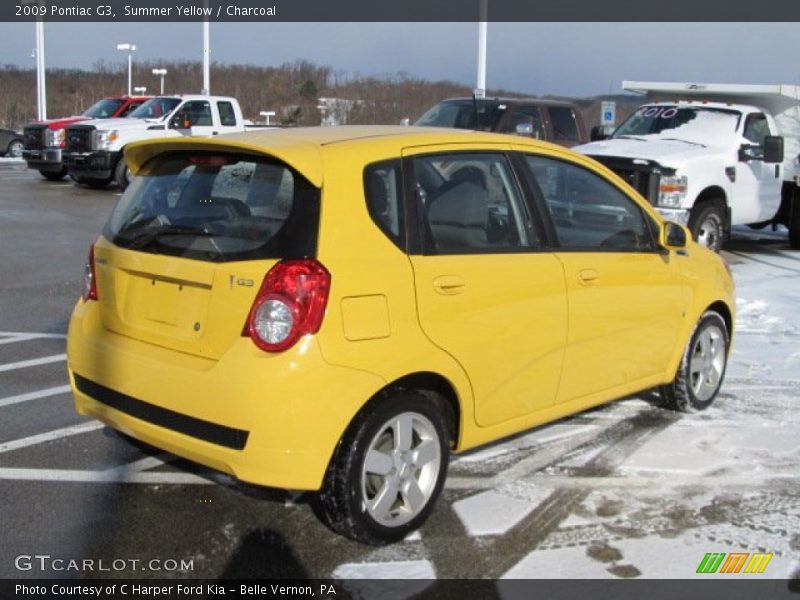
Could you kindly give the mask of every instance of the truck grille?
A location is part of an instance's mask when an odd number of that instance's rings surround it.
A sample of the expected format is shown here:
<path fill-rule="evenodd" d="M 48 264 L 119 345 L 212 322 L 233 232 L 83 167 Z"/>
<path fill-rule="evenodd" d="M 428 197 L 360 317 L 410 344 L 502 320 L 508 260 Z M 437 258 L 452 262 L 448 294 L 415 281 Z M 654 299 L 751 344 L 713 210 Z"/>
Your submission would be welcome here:
<path fill-rule="evenodd" d="M 630 158 L 599 156 L 591 157 L 603 164 L 624 180 L 636 191 L 653 205 L 657 204 L 658 198 L 661 174 L 672 174 L 672 170 L 664 168 L 656 162 Z"/>
<path fill-rule="evenodd" d="M 89 152 L 93 150 L 93 142 L 95 127 L 88 125 L 75 125 L 67 128 L 66 141 L 66 149 L 70 152 Z"/>
<path fill-rule="evenodd" d="M 44 147 L 44 133 L 46 130 L 46 125 L 32 125 L 24 127 L 24 148 L 27 150 L 42 150 Z"/>

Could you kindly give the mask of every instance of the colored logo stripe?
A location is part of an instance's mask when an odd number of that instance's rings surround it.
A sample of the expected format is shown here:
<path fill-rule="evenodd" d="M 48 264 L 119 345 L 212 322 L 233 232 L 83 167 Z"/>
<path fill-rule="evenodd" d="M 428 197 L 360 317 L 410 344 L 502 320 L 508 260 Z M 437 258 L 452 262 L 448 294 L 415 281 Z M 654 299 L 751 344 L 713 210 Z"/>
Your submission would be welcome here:
<path fill-rule="evenodd" d="M 737 574 L 743 571 L 744 573 L 753 574 L 763 573 L 774 555 L 771 553 L 732 553 L 728 554 L 724 553 L 706 553 L 696 571 L 697 573 L 712 574 L 718 572 L 722 574 Z"/>
<path fill-rule="evenodd" d="M 763 573 L 771 560 L 773 553 L 754 553 L 745 568 L 745 573 Z"/>

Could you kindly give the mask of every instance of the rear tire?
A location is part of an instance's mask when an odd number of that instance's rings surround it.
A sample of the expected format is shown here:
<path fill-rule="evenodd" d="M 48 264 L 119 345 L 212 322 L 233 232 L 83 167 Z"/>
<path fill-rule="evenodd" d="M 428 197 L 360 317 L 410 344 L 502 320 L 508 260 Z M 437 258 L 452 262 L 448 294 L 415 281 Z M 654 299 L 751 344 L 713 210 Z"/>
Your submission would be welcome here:
<path fill-rule="evenodd" d="M 21 158 L 24 146 L 22 141 L 18 140 L 12 140 L 9 144 L 6 151 L 6 157 L 17 158 Z"/>
<path fill-rule="evenodd" d="M 682 412 L 693 412 L 703 410 L 709 407 L 717 395 L 725 375 L 730 338 L 727 325 L 719 313 L 711 310 L 703 314 L 689 340 L 674 380 L 669 384 L 659 388 L 663 403 L 668 408 Z"/>
<path fill-rule="evenodd" d="M 417 528 L 428 518 L 444 484 L 449 458 L 447 424 L 439 407 L 435 401 L 415 391 L 402 390 L 389 393 L 364 408 L 356 417 L 338 444 L 325 477 L 323 489 L 317 496 L 317 507 L 327 525 L 339 534 L 364 543 L 378 545 L 398 541 Z"/>
<path fill-rule="evenodd" d="M 695 241 L 715 252 L 720 253 L 723 244 L 725 233 L 725 205 L 723 200 L 716 198 L 695 205 L 691 211 L 688 227 L 691 231 Z"/>

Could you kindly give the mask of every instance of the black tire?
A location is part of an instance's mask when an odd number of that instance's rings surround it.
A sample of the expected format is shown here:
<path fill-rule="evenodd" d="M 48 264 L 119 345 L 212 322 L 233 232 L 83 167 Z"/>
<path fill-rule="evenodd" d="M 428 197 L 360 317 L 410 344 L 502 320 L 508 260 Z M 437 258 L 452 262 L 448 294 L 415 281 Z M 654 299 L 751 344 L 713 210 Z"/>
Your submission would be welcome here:
<path fill-rule="evenodd" d="M 800 250 L 800 192 L 795 190 L 790 209 L 790 214 L 788 226 L 789 232 L 789 238 L 790 246 L 794 249 Z"/>
<path fill-rule="evenodd" d="M 398 541 L 417 528 L 427 519 L 444 484 L 449 459 L 448 428 L 442 411 L 434 400 L 412 390 L 400 390 L 386 394 L 370 404 L 357 415 L 337 446 L 325 477 L 323 488 L 316 498 L 318 511 L 328 526 L 338 533 L 362 543 L 379 545 Z"/>
<path fill-rule="evenodd" d="M 695 241 L 717 253 L 721 251 L 725 234 L 725 203 L 720 199 L 713 199 L 695 205 L 691 212 L 688 226 Z"/>
<path fill-rule="evenodd" d="M 12 140 L 7 147 L 5 156 L 15 158 L 21 158 L 24 145 L 21 140 Z"/>
<path fill-rule="evenodd" d="M 118 162 L 115 169 L 114 179 L 118 187 L 123 191 L 127 188 L 130 182 L 130 172 L 123 156 Z"/>
<path fill-rule="evenodd" d="M 86 184 L 89 188 L 94 189 L 106 189 L 113 179 L 113 178 L 102 179 L 84 178 L 80 178 L 81 181 Z"/>
<path fill-rule="evenodd" d="M 47 171 L 39 170 L 40 174 L 46 179 L 50 181 L 59 181 L 63 179 L 67 174 L 67 168 L 63 167 L 60 171 Z"/>
<path fill-rule="evenodd" d="M 688 342 L 674 380 L 669 384 L 659 388 L 663 404 L 668 408 L 682 412 L 693 412 L 706 409 L 711 405 L 718 393 L 724 377 L 727 364 L 730 336 L 724 319 L 716 311 L 707 311 L 700 319 Z"/>

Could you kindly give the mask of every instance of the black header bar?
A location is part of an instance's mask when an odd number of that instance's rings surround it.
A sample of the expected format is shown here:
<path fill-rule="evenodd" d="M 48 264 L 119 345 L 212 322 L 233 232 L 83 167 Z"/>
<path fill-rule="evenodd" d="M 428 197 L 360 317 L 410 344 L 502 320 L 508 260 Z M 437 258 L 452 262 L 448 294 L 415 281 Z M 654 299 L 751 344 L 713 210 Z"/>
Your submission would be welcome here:
<path fill-rule="evenodd" d="M 239 22 L 253 21 L 274 22 L 475 22 L 479 20 L 479 0 L 139 0 L 3 0 L 0 4 L 0 21 L 33 21 L 40 18 L 46 22 L 180 22 L 186 21 Z M 769 0 L 764 2 L 721 0 L 674 0 L 651 2 L 636 0 L 488 0 L 488 21 L 501 22 L 761 22 L 800 21 L 800 2 L 796 0 Z"/>

